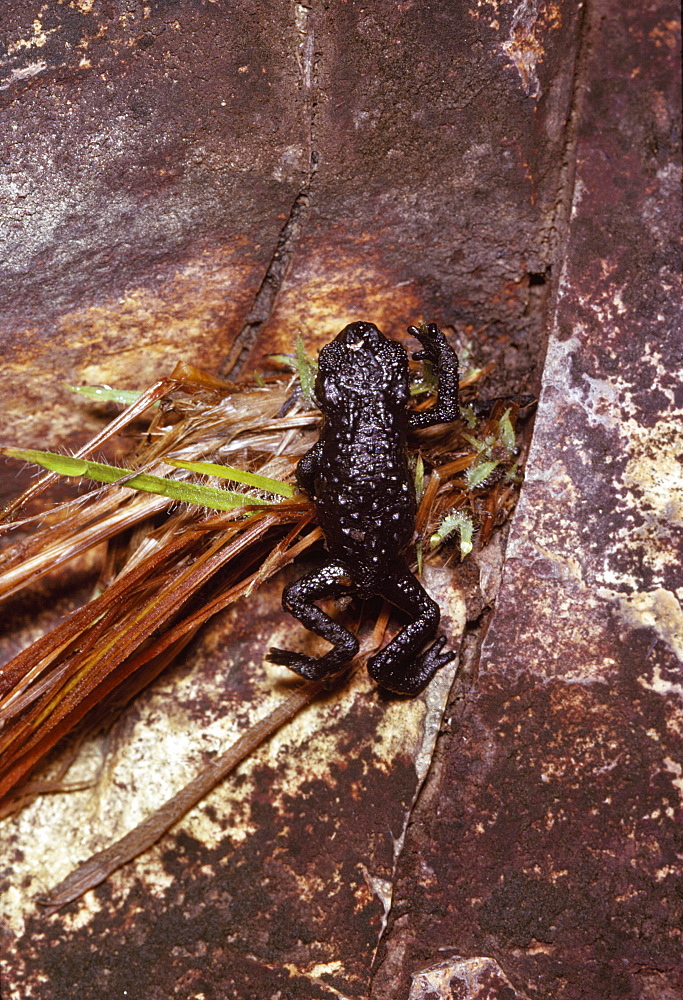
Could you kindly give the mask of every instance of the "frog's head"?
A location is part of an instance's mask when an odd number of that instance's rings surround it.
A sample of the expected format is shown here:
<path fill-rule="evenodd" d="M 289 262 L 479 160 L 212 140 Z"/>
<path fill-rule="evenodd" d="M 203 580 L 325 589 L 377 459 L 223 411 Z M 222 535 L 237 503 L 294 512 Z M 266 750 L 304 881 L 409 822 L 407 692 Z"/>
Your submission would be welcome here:
<path fill-rule="evenodd" d="M 407 353 L 401 344 L 384 336 L 374 324 L 360 321 L 347 325 L 333 341 L 325 346 L 320 353 L 318 374 L 315 390 L 321 409 L 325 412 L 352 398 L 371 401 L 382 397 L 394 401 L 399 405 L 405 405 L 409 397 Z"/>
<path fill-rule="evenodd" d="M 348 325 L 338 334 L 334 341 L 344 347 L 350 353 L 351 359 L 360 352 L 364 352 L 374 355 L 382 351 L 387 344 L 391 343 L 374 324 L 360 321 Z"/>

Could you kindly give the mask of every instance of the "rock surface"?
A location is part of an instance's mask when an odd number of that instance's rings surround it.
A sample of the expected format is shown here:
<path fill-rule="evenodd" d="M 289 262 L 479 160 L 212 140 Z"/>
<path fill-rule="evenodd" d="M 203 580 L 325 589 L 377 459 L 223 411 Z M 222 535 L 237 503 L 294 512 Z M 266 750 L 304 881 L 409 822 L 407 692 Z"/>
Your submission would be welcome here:
<path fill-rule="evenodd" d="M 178 358 L 235 375 L 290 349 L 297 329 L 317 348 L 350 319 L 369 318 L 395 337 L 421 316 L 453 327 L 481 362 L 497 361 L 485 393 L 541 387 L 537 419 L 495 609 L 499 549 L 429 581 L 455 636 L 466 626 L 465 590 L 482 570 L 481 619 L 470 623 L 449 704 L 446 672 L 426 702 L 386 701 L 361 678 L 302 715 L 143 857 L 66 911 L 45 919 L 33 901 L 86 855 L 127 830 L 287 688 L 283 673 L 263 666 L 263 653 L 285 626 L 278 599 L 282 579 L 219 619 L 121 719 L 106 745 L 96 737 L 84 747 L 74 777 L 103 773 L 95 787 L 71 795 L 47 796 L 3 827 L 3 997 L 41 1000 L 337 998 L 542 998 L 546 1000 L 683 1000 L 681 965 L 682 636 L 680 267 L 673 255 L 680 166 L 677 9 L 669 0 L 496 3 L 263 4 L 181 0 L 155 5 L 77 2 L 43 7 L 7 0 L 4 11 L 3 155 L 0 176 L 6 195 L 0 322 L 4 444 L 76 447 L 101 426 L 103 413 L 72 404 L 60 383 L 103 382 L 136 389 L 169 372 Z M 90 566 L 66 578 L 74 597 L 49 580 L 11 609 L 7 643 L 26 642 L 88 588 Z M 14 496 L 19 484 L 13 468 L 1 491 Z"/>

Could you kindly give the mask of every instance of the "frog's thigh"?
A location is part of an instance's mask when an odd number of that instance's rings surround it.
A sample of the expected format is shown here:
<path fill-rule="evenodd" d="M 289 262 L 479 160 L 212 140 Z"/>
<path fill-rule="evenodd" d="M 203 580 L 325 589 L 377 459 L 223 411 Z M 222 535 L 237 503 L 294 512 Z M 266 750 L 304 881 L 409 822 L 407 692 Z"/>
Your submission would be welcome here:
<path fill-rule="evenodd" d="M 282 602 L 285 609 L 294 615 L 310 628 L 302 615 L 313 601 L 324 598 L 337 597 L 350 593 L 355 589 L 347 567 L 341 562 L 334 560 L 322 567 L 311 572 L 288 586 L 284 589 Z"/>
<path fill-rule="evenodd" d="M 351 592 L 355 589 L 345 566 L 335 560 L 320 569 L 314 571 L 285 588 L 283 595 L 283 607 L 311 631 L 332 644 L 333 648 L 322 657 L 310 657 L 303 654 L 271 647 L 267 657 L 269 661 L 288 667 L 307 679 L 316 680 L 342 670 L 358 652 L 359 644 L 356 636 L 322 611 L 313 601 L 327 597 L 337 597 Z"/>
<path fill-rule="evenodd" d="M 333 598 L 352 593 L 355 589 L 347 568 L 342 562 L 333 561 L 314 571 L 286 587 L 283 593 L 283 608 L 293 614 L 304 626 L 332 644 L 335 648 L 321 660 L 330 670 L 334 668 L 338 669 L 358 652 L 358 641 L 352 633 L 315 605 L 314 601 L 325 598 Z"/>

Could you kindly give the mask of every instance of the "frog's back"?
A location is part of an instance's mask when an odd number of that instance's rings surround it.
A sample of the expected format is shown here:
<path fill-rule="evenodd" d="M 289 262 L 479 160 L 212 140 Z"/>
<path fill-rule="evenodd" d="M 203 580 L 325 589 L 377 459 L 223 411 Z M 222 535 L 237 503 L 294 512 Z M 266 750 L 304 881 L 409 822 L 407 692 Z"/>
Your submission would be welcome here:
<path fill-rule="evenodd" d="M 321 352 L 316 392 L 325 418 L 320 440 L 320 452 L 315 481 L 315 501 L 320 524 L 331 552 L 349 564 L 357 579 L 364 581 L 369 591 L 390 573 L 392 564 L 411 540 L 415 513 L 415 495 L 406 455 L 408 420 L 406 406 L 409 394 L 407 353 L 401 345 L 384 337 L 373 324 L 357 323 L 348 327 Z"/>
<path fill-rule="evenodd" d="M 407 404 L 409 397 L 408 364 L 406 351 L 400 344 L 385 337 L 373 324 L 359 322 L 347 326 L 320 354 L 316 393 L 324 418 L 320 441 L 316 496 L 327 495 L 330 506 L 338 496 L 341 507 L 353 504 L 356 496 L 358 505 L 367 508 L 397 501 L 406 496 L 406 482 L 409 478 L 406 451 L 408 425 Z"/>

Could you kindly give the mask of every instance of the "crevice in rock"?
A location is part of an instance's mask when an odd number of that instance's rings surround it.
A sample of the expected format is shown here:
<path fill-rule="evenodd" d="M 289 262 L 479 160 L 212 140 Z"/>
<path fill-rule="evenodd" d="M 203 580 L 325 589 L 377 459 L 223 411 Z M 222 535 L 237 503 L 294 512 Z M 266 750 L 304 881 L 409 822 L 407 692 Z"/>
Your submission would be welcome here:
<path fill-rule="evenodd" d="M 552 315 L 556 295 L 563 273 L 561 249 L 565 241 L 574 197 L 578 132 L 586 96 L 587 64 L 592 45 L 595 8 L 600 5 L 598 0 L 584 4 L 578 35 L 578 43 L 573 73 L 563 153 L 558 179 L 557 193 L 551 218 L 549 222 L 547 241 L 547 259 L 551 262 L 552 274 L 546 319 Z"/>
<path fill-rule="evenodd" d="M 262 328 L 271 316 L 277 296 L 284 280 L 308 216 L 312 187 L 318 168 L 317 127 L 317 107 L 319 54 L 315 51 L 315 37 L 309 8 L 302 4 L 297 4 L 295 10 L 295 23 L 299 38 L 297 49 L 297 61 L 299 72 L 299 88 L 306 97 L 308 110 L 308 130 L 309 164 L 305 182 L 293 201 L 289 215 L 280 233 L 271 259 L 251 307 L 226 359 L 219 373 L 234 380 L 242 374 L 252 348 Z"/>
<path fill-rule="evenodd" d="M 288 269 L 296 244 L 304 226 L 309 204 L 310 184 L 313 177 L 309 176 L 306 184 L 295 198 L 288 218 L 280 233 L 273 255 L 246 319 L 221 369 L 221 375 L 234 379 L 241 375 L 250 352 L 262 327 L 271 315 L 277 295 Z"/>
<path fill-rule="evenodd" d="M 377 942 L 368 988 L 368 999 L 373 1000 L 388 1000 L 398 995 L 398 984 L 402 973 L 401 962 L 394 962 L 390 953 L 395 930 L 411 910 L 411 901 L 396 894 L 401 887 L 401 858 L 412 826 L 422 822 L 422 817 L 437 807 L 440 792 L 444 743 L 451 735 L 466 707 L 468 696 L 476 681 L 482 644 L 492 615 L 492 608 L 487 606 L 476 619 L 468 622 L 461 642 L 457 668 L 447 701 L 428 770 L 416 793 L 408 815 L 399 850 L 395 858 L 392 880 L 391 905 L 386 913 L 382 930 Z"/>
<path fill-rule="evenodd" d="M 593 0 L 584 10 L 579 32 L 579 44 L 573 70 L 570 107 L 556 197 L 547 229 L 546 257 L 547 263 L 545 270 L 529 274 L 529 287 L 545 299 L 545 327 L 548 331 L 562 274 L 562 249 L 566 240 L 574 197 L 578 135 L 587 89 L 587 62 L 591 49 L 597 20 L 601 17 L 599 0 Z M 486 607 L 478 618 L 468 623 L 461 645 L 458 667 L 444 715 L 444 722 L 438 735 L 429 770 L 412 806 L 406 829 L 403 847 L 410 850 L 411 830 L 425 825 L 425 818 L 438 806 L 445 749 L 466 709 L 477 680 L 481 650 L 495 607 Z M 394 893 L 372 969 L 368 993 L 371 1000 L 385 1000 L 398 994 L 405 974 L 400 953 L 404 933 L 410 935 L 410 926 L 400 927 L 406 909 L 401 894 L 401 861 L 397 859 L 394 875 Z M 395 938 L 397 955 L 392 957 L 392 942 Z"/>

